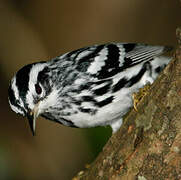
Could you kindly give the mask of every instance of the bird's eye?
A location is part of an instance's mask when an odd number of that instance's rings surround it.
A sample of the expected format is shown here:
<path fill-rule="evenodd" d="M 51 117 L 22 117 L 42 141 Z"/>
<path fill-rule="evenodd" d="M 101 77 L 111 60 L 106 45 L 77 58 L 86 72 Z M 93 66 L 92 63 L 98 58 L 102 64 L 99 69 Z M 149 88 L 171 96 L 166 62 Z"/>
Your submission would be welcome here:
<path fill-rule="evenodd" d="M 35 84 L 35 89 L 37 94 L 41 94 L 42 90 L 42 89 L 39 84 Z"/>

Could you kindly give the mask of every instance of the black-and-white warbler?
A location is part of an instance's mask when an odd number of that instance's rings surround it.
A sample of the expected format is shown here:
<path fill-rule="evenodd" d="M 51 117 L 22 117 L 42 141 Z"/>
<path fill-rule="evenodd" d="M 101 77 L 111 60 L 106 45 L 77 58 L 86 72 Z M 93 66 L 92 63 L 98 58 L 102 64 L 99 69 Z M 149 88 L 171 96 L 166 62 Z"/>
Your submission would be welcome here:
<path fill-rule="evenodd" d="M 154 46 L 130 43 L 108 43 L 110 44 L 99 45 L 83 48 L 64 54 L 46 62 L 41 62 L 30 64 L 25 66 L 17 72 L 11 81 L 9 88 L 9 102 L 12 109 L 15 112 L 25 116 L 29 119 L 30 127 L 34 135 L 35 129 L 36 118 L 40 115 L 48 119 L 62 124 L 67 126 L 83 128 L 110 125 L 115 133 L 120 127 L 122 123 L 122 118 L 133 105 L 132 94 L 148 83 L 153 83 L 153 82 L 161 71 L 169 62 L 172 58 L 165 56 L 161 56 L 164 52 L 169 50 L 170 48 L 162 46 Z"/>

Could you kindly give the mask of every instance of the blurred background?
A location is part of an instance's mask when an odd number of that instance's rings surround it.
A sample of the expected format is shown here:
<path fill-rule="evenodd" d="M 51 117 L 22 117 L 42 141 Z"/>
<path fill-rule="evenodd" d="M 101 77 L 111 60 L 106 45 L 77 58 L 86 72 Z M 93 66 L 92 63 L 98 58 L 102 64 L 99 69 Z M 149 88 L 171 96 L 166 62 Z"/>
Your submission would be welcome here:
<path fill-rule="evenodd" d="M 154 0 L 150 1 L 140 0 L 113 0 L 109 1 L 103 0 L 90 0 L 92 1 L 78 0 L 74 1 L 60 0 L 0 0 L 0 88 L 0 179 L 57 179 L 66 180 L 70 179 L 81 170 L 85 168 L 86 164 L 91 163 L 106 142 L 111 134 L 110 128 L 79 129 L 64 127 L 58 124 L 39 118 L 37 122 L 37 135 L 32 137 L 27 120 L 11 111 L 7 99 L 7 90 L 9 82 L 16 71 L 24 65 L 30 63 L 42 60 L 47 60 L 63 53 L 90 45 L 108 42 L 139 42 L 151 44 L 170 45 L 176 45 L 175 28 L 181 25 L 181 8 L 178 0 Z"/>

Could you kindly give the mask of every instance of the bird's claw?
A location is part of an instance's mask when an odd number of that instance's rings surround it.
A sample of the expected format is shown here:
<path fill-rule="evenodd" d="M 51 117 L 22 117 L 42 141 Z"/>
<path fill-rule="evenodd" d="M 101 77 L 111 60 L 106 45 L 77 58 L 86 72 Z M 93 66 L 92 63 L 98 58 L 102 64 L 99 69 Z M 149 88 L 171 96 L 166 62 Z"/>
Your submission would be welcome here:
<path fill-rule="evenodd" d="M 146 84 L 144 87 L 139 89 L 139 91 L 132 94 L 133 102 L 133 106 L 136 112 L 137 110 L 138 112 L 138 110 L 137 106 L 146 94 L 148 94 L 148 92 L 150 88 L 151 85 L 150 84 Z"/>

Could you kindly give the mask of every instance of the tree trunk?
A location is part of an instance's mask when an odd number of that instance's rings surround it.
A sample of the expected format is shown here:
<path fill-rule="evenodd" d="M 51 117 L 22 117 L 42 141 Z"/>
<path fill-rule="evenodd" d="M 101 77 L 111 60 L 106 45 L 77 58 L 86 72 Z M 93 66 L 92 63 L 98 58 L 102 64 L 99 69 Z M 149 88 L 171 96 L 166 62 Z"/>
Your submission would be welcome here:
<path fill-rule="evenodd" d="M 151 87 L 148 93 L 141 101 L 138 105 L 138 110 L 136 111 L 133 109 L 126 117 L 122 126 L 118 132 L 111 137 L 100 154 L 87 170 L 81 172 L 73 179 L 77 180 L 80 179 L 93 180 L 98 179 L 107 180 L 131 179 L 145 180 L 156 179 L 160 180 L 165 179 L 181 179 L 181 29 L 177 29 L 177 34 L 179 41 L 179 46 L 173 59 L 163 72 L 157 79 Z"/>

